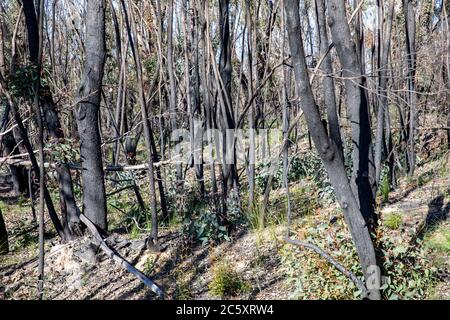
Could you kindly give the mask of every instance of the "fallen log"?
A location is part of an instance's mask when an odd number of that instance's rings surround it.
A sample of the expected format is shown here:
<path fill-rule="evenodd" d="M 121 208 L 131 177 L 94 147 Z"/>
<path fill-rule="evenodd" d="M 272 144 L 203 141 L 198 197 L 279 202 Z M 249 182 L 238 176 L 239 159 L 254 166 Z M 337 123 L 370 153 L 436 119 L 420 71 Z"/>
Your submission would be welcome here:
<path fill-rule="evenodd" d="M 151 280 L 140 271 L 133 266 L 127 261 L 115 253 L 108 246 L 98 231 L 95 225 L 83 214 L 81 214 L 80 219 L 87 227 L 93 235 L 97 243 L 100 247 L 107 255 L 110 258 L 117 264 L 126 270 L 131 273 L 154 292 L 158 297 L 163 298 L 164 294 L 162 290 Z"/>
<path fill-rule="evenodd" d="M 144 170 L 148 170 L 148 164 L 126 165 L 122 165 L 118 164 L 116 165 L 108 165 L 103 167 L 104 171 L 113 172 L 125 171 Z M 0 157 L 0 165 L 20 165 L 28 168 L 32 166 L 31 161 L 29 160 L 21 159 L 10 157 Z M 182 161 L 172 161 L 168 160 L 166 161 L 162 161 L 153 163 L 154 167 L 158 167 L 164 165 L 168 165 L 172 164 L 183 163 Z M 82 170 L 82 165 L 78 163 L 67 163 L 69 169 L 74 170 Z M 49 168 L 56 169 L 58 164 L 52 163 L 47 162 L 43 164 L 45 168 Z"/>

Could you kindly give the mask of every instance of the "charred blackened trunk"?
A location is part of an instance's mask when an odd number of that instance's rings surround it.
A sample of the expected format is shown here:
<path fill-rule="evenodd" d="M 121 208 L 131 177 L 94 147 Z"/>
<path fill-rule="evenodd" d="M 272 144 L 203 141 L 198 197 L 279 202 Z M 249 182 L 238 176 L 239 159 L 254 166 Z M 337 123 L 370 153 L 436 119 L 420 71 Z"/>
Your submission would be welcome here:
<path fill-rule="evenodd" d="M 127 164 L 131 165 L 135 165 L 136 163 L 136 155 L 137 145 L 140 137 L 140 133 L 138 133 L 136 137 L 132 137 L 128 136 L 125 141 L 125 148 L 126 160 Z M 133 191 L 135 192 L 136 198 L 141 209 L 141 210 L 145 210 L 146 209 L 144 200 L 143 199 L 139 187 L 134 180 L 132 183 Z"/>
<path fill-rule="evenodd" d="M 14 193 L 17 195 L 21 194 L 25 194 L 28 190 L 27 177 L 27 173 L 25 168 L 21 166 L 14 165 L 10 165 L 9 168 L 11 175 L 13 186 Z M 1 139 L 3 146 L 3 150 L 4 156 L 11 156 L 19 154 L 19 149 L 16 140 L 14 136 L 13 131 L 8 131 Z M 9 114 L 10 110 L 9 106 L 4 106 L 4 113 L 2 117 L 2 122 L 0 128 L 2 133 L 6 128 L 9 118 Z"/>
<path fill-rule="evenodd" d="M 0 211 L 0 255 L 3 254 L 5 254 L 9 252 L 9 247 L 7 231 L 6 227 L 2 214 L 1 209 Z"/>
<path fill-rule="evenodd" d="M 105 0 L 99 0 L 97 1 L 88 1 L 86 12 L 86 38 L 85 42 L 86 54 L 82 80 L 78 92 L 78 105 L 76 111 L 76 116 L 81 145 L 82 171 L 83 207 L 84 213 L 94 224 L 103 229 L 107 229 L 106 202 L 103 167 L 102 163 L 101 142 L 99 127 L 99 118 L 102 83 L 106 53 L 105 44 Z"/>
<path fill-rule="evenodd" d="M 186 16 L 188 30 L 192 30 L 188 34 L 189 43 L 187 52 L 188 60 L 192 66 L 188 80 L 189 86 L 190 116 L 191 146 L 193 163 L 200 193 L 203 197 L 205 194 L 204 172 L 203 165 L 203 155 L 202 132 L 203 124 L 201 111 L 200 98 L 199 51 L 198 49 L 199 41 L 198 13 L 195 4 L 191 4 L 188 11 L 192 13 Z"/>
<path fill-rule="evenodd" d="M 375 181 L 370 181 L 370 166 L 374 164 L 370 160 L 372 146 L 371 129 L 368 110 L 368 105 L 362 82 L 361 66 L 358 57 L 356 46 L 352 39 L 347 19 L 344 0 L 328 0 L 328 11 L 329 17 L 328 21 L 331 31 L 333 40 L 343 69 L 342 74 L 345 79 L 345 83 L 347 102 L 351 122 L 353 150 L 352 153 L 353 167 L 352 180 L 351 182 L 353 191 L 358 200 L 363 215 L 366 221 L 371 224 L 375 223 L 374 206 L 375 199 L 372 187 Z"/>
<path fill-rule="evenodd" d="M 329 41 L 325 15 L 325 5 L 324 0 L 316 0 L 317 20 L 319 33 L 320 51 L 320 56 L 326 55 L 321 66 L 322 71 L 327 75 L 324 79 L 323 85 L 324 87 L 324 94 L 325 106 L 327 111 L 327 115 L 330 137 L 335 143 L 339 150 L 340 155 L 343 159 L 343 149 L 339 122 L 336 105 L 334 82 L 332 75 L 333 71 L 331 58 L 330 54 L 327 54 L 329 47 Z"/>
<path fill-rule="evenodd" d="M 13 98 L 9 93 L 7 84 L 0 72 L 0 92 L 5 96 L 17 126 L 24 146 L 27 151 L 36 178 L 40 180 L 40 167 L 35 155 L 34 150 L 29 138 L 26 130 L 24 126 L 22 118 L 20 114 L 17 106 Z M 62 239 L 66 240 L 63 228 L 54 207 L 53 202 L 46 186 L 44 182 L 43 192 L 49 215 L 54 225 L 57 232 Z"/>
<path fill-rule="evenodd" d="M 57 163 L 57 176 L 59 187 L 62 220 L 66 237 L 68 239 L 75 234 L 79 235 L 80 231 L 79 208 L 78 210 L 73 192 L 73 186 L 70 172 L 66 164 L 61 163 Z M 64 136 L 61 125 L 56 104 L 55 105 L 49 86 L 43 85 L 40 91 L 40 102 L 42 106 L 44 117 L 44 123 L 47 129 L 49 137 L 52 143 L 56 144 L 64 142 Z M 23 0 L 23 9 L 25 17 L 28 36 L 29 58 L 32 63 L 37 63 L 38 57 L 38 53 L 34 48 L 39 46 L 38 28 L 33 1 Z"/>
<path fill-rule="evenodd" d="M 323 125 L 320 113 L 317 107 L 310 84 L 309 76 L 306 63 L 301 30 L 300 26 L 299 7 L 299 0 L 284 0 L 286 15 L 287 27 L 289 43 L 293 64 L 298 96 L 301 97 L 301 104 L 312 139 L 326 169 L 331 183 L 334 189 L 338 201 L 342 209 L 347 224 L 352 235 L 364 274 L 368 291 L 368 298 L 373 299 L 380 299 L 379 283 L 380 275 L 378 272 L 374 247 L 367 227 L 356 199 L 357 195 L 353 194 L 346 172 L 342 158 L 338 154 L 338 150 L 336 144 L 328 137 L 326 129 Z M 376 286 L 372 286 L 374 281 L 376 281 Z"/>
<path fill-rule="evenodd" d="M 388 94 L 387 90 L 388 74 L 387 70 L 388 66 L 388 59 L 390 51 L 390 43 L 392 26 L 394 7 L 394 1 L 391 1 L 386 20 L 386 29 L 384 33 L 382 33 L 383 37 L 383 49 L 381 53 L 380 61 L 379 84 L 380 90 L 379 88 L 380 102 L 377 117 L 376 139 L 375 148 L 375 157 L 376 179 L 377 186 L 379 185 L 382 168 L 382 148 L 384 144 L 384 130 L 386 122 L 385 120 L 386 114 L 388 111 Z M 384 28 L 381 25 L 380 28 Z"/>
<path fill-rule="evenodd" d="M 408 90 L 407 99 L 409 106 L 409 123 L 408 146 L 407 152 L 408 158 L 408 166 L 409 170 L 408 174 L 411 176 L 414 174 L 416 158 L 415 149 L 416 113 L 416 98 L 417 100 L 415 89 L 415 72 L 416 64 L 415 37 L 415 12 L 412 0 L 404 0 L 403 3 L 405 15 L 406 41 L 407 63 L 408 70 L 407 77 Z"/>
<path fill-rule="evenodd" d="M 22 0 L 24 14 L 27 27 L 28 47 L 29 51 L 30 61 L 33 63 L 37 63 L 38 59 L 39 41 L 38 23 L 34 4 L 34 0 Z"/>
<path fill-rule="evenodd" d="M 231 57 L 231 47 L 229 15 L 229 0 L 219 0 L 220 44 L 219 70 L 221 79 L 220 89 L 221 99 L 221 111 L 218 120 L 222 134 L 222 183 L 224 200 L 227 196 L 228 190 L 232 188 L 237 177 L 236 167 L 234 163 L 235 155 L 233 154 L 235 148 L 228 143 L 234 141 L 234 137 L 227 136 L 235 127 L 235 120 L 232 106 L 231 89 L 232 66 Z"/>

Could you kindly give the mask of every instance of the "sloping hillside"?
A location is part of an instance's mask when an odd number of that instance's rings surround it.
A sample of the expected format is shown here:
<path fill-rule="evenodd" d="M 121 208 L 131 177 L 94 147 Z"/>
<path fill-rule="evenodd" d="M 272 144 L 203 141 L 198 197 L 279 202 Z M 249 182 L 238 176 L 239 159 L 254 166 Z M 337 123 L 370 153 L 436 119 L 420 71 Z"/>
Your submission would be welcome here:
<path fill-rule="evenodd" d="M 230 240 L 216 246 L 187 245 L 178 225 L 163 230 L 161 241 L 165 246 L 163 252 L 156 253 L 146 249 L 144 245 L 144 234 L 133 235 L 114 232 L 106 242 L 120 254 L 157 283 L 171 297 L 177 299 L 213 299 L 219 297 L 246 299 L 333 298 L 350 298 L 356 295 L 353 285 L 323 259 L 307 249 L 301 250 L 284 243 L 286 223 L 281 221 L 262 228 L 243 227 L 233 232 Z M 450 207 L 450 173 L 442 159 L 421 167 L 416 180 L 402 179 L 397 192 L 389 194 L 389 200 L 381 205 L 381 223 L 379 239 L 385 249 L 386 275 L 391 277 L 392 292 L 386 294 L 388 298 L 408 298 L 408 291 L 413 297 L 434 298 L 449 298 L 450 226 L 447 218 Z M 154 294 L 134 277 L 112 261 L 93 244 L 88 236 L 66 244 L 58 244 L 50 232 L 47 239 L 45 294 L 45 299 L 155 299 Z M 1 280 L 0 289 L 6 299 L 32 299 L 36 298 L 37 260 L 37 233 L 31 218 L 29 203 L 23 199 L 21 203 L 7 198 L 7 193 L 3 193 L 2 207 L 11 236 L 13 252 L 1 258 L 0 269 Z M 316 206 L 313 211 L 295 218 L 292 224 L 292 237 L 316 243 L 352 271 L 359 272 L 353 247 L 342 217 L 335 204 Z M 403 271 L 393 269 L 393 265 L 405 267 Z M 414 292 L 409 286 L 421 289 Z"/>

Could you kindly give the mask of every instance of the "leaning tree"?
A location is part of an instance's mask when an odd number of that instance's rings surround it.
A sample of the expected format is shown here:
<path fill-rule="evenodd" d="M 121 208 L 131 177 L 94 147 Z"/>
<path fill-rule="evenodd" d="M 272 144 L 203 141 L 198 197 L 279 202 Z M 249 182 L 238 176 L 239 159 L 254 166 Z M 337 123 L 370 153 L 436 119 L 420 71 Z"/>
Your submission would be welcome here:
<path fill-rule="evenodd" d="M 345 169 L 344 163 L 336 143 L 330 138 L 324 125 L 311 88 L 309 76 L 305 58 L 299 12 L 299 0 L 284 0 L 286 15 L 286 24 L 288 35 L 291 57 L 293 63 L 298 95 L 312 139 L 325 167 L 339 203 L 343 211 L 344 217 L 348 225 L 357 251 L 368 289 L 367 297 L 371 299 L 380 299 L 380 292 L 378 288 L 373 289 L 368 285 L 375 280 L 379 284 L 379 277 L 374 246 L 366 223 L 359 205 L 357 195 L 353 191 Z M 338 8 L 332 6 L 331 11 Z M 331 24 L 336 23 L 332 18 Z M 361 94 L 356 90 L 355 95 Z"/>

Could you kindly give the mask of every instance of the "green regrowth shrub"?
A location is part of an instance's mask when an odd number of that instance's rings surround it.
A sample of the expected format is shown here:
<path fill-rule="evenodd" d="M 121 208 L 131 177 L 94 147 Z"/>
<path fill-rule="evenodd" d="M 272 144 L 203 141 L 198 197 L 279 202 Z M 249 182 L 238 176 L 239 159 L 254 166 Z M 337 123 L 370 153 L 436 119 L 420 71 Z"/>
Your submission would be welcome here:
<path fill-rule="evenodd" d="M 186 213 L 183 223 L 183 234 L 188 237 L 194 242 L 201 242 L 202 245 L 206 245 L 209 243 L 219 243 L 225 240 L 229 240 L 228 230 L 221 222 L 217 213 L 211 210 L 211 206 L 204 202 L 196 199 L 193 199 L 188 207 L 190 211 Z"/>
<path fill-rule="evenodd" d="M 389 228 L 395 230 L 399 228 L 402 223 L 402 216 L 399 214 L 394 213 L 387 215 L 383 222 L 384 225 Z"/>
<path fill-rule="evenodd" d="M 389 200 L 390 186 L 389 179 L 387 175 L 384 175 L 381 180 L 380 185 L 380 190 L 379 188 L 382 198 L 382 202 L 386 202 Z"/>
<path fill-rule="evenodd" d="M 224 297 L 235 296 L 241 293 L 245 293 L 250 291 L 251 289 L 249 282 L 241 278 L 240 276 L 228 263 L 222 262 L 213 268 L 213 277 L 211 281 L 208 286 L 211 293 L 215 296 L 222 298 Z"/>

